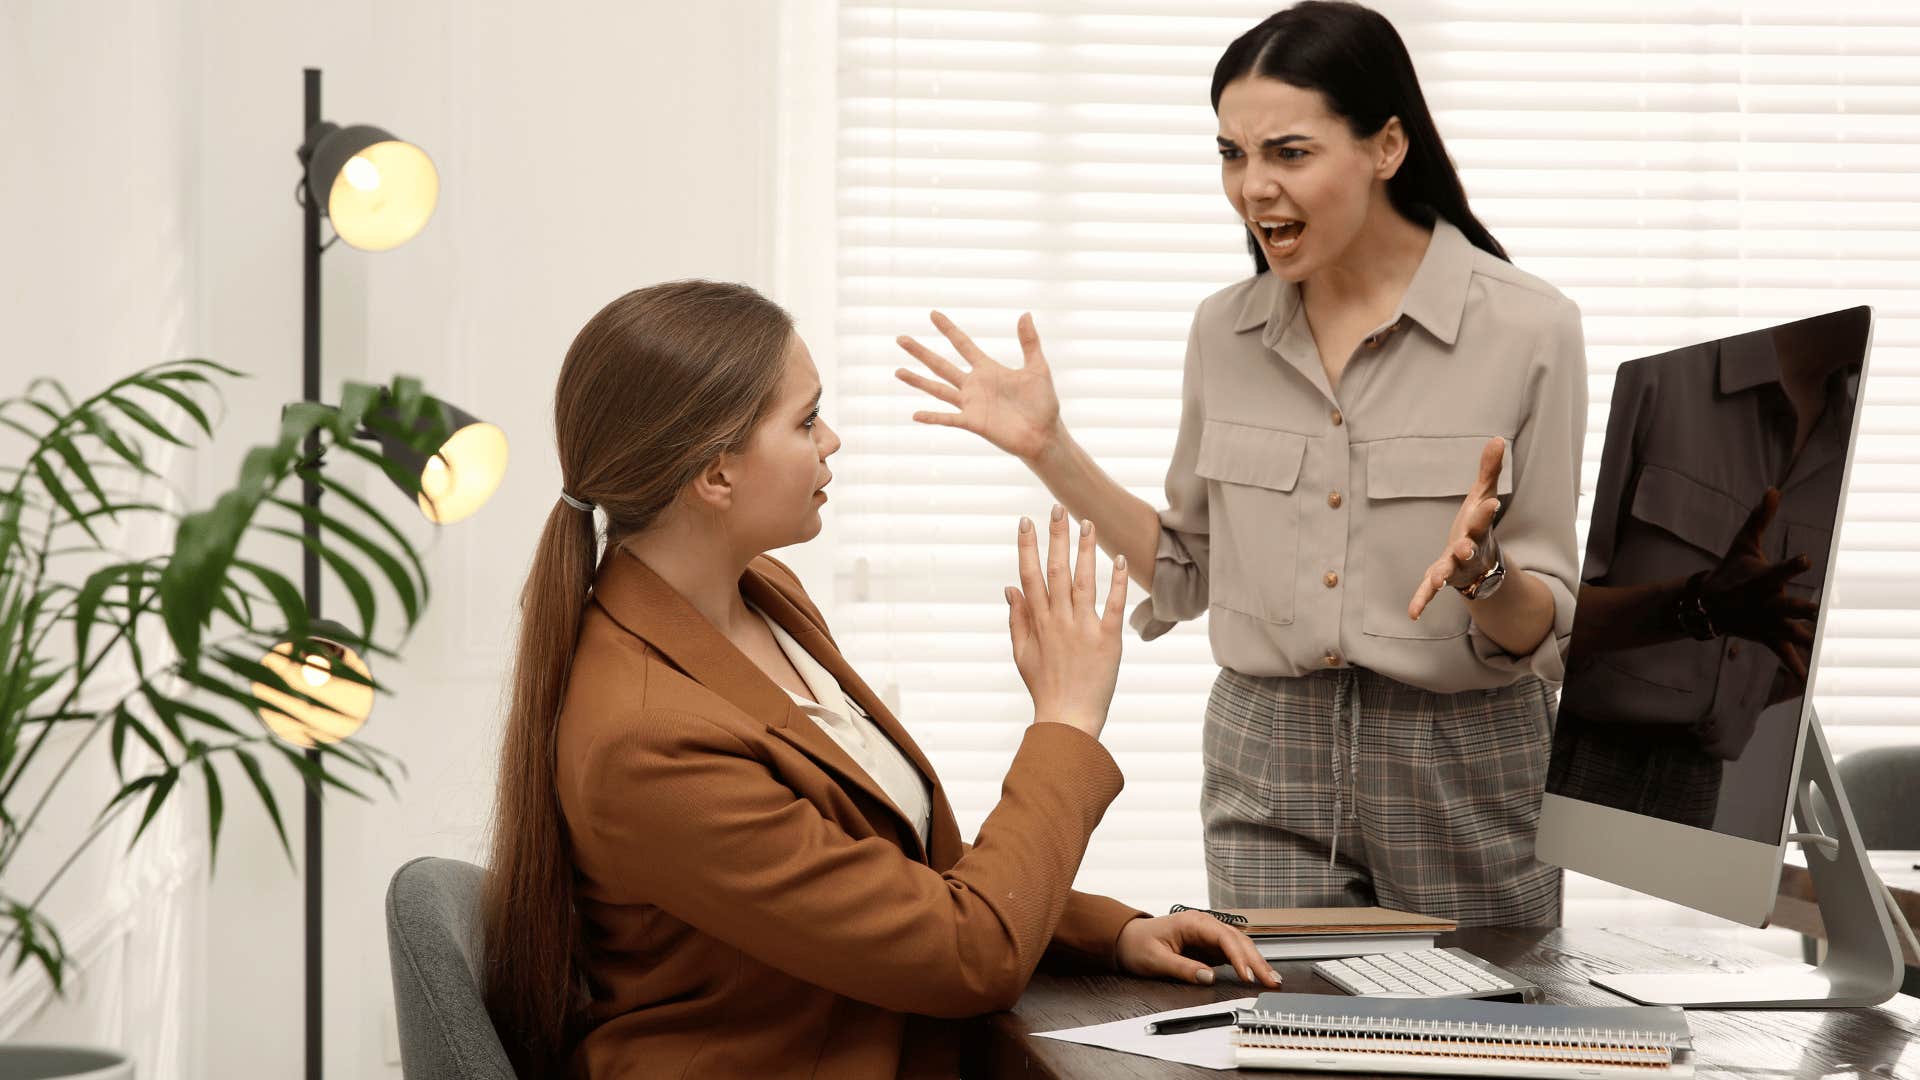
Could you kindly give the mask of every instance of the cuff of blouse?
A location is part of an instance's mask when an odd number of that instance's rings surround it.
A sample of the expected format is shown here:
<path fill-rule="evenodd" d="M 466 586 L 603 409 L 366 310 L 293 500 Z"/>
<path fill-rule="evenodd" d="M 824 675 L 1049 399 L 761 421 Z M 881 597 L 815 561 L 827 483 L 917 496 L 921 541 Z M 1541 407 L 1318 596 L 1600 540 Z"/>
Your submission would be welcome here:
<path fill-rule="evenodd" d="M 1565 583 L 1550 575 L 1530 570 L 1519 570 L 1544 584 L 1553 600 L 1554 611 L 1548 632 L 1530 653 L 1522 655 L 1511 654 L 1485 635 L 1478 625 L 1470 622 L 1468 630 L 1469 643 L 1476 657 L 1489 668 L 1516 675 L 1530 673 L 1556 686 L 1564 681 L 1566 646 L 1571 636 L 1574 610 L 1574 597 Z"/>
<path fill-rule="evenodd" d="M 1129 624 L 1144 641 L 1151 641 L 1175 627 L 1179 622 L 1194 618 L 1208 610 L 1207 584 L 1203 575 L 1189 574 L 1195 560 L 1176 540 L 1172 531 L 1163 524 L 1159 536 L 1153 572 L 1153 585 L 1148 595 L 1135 606 L 1129 617 Z M 1195 584 L 1189 577 L 1198 577 L 1199 596 L 1191 596 Z"/>

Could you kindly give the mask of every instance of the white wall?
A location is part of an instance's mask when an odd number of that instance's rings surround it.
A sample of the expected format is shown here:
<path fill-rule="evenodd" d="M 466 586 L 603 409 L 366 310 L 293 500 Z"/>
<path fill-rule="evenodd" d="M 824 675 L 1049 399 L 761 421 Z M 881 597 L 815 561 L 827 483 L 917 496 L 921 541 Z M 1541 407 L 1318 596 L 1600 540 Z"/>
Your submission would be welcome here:
<path fill-rule="evenodd" d="M 30 377 L 54 376 L 74 393 L 89 393 L 142 365 L 195 354 L 203 344 L 199 306 L 199 5 L 197 0 L 11 0 L 0 6 L 0 203 L 0 328 L 0 397 L 21 393 Z M 206 852 L 197 791 L 157 820 L 133 857 L 124 856 L 132 821 L 102 837 L 49 897 L 44 910 L 57 922 L 75 963 L 67 999 L 56 1000 L 35 966 L 0 976 L 0 1040 L 71 1040 L 125 1048 L 138 1056 L 145 1078 L 202 1076 L 191 1013 L 198 992 Z M 104 752 L 88 752 L 62 784 L 4 882 L 5 891 L 22 899 L 33 897 L 116 789 Z M 163 522 L 151 519 L 109 538 L 127 551 L 148 553 L 172 539 Z M 42 788 L 74 740 L 51 740 L 23 787 Z M 156 463 L 191 494 L 192 463 L 157 450 Z M 23 439 L 0 442 L 0 458 L 19 461 Z"/>
<path fill-rule="evenodd" d="M 391 998 L 381 900 L 389 873 L 422 853 L 481 860 L 517 595 L 534 540 L 559 487 L 550 424 L 552 384 L 570 337 L 599 306 L 629 288 L 667 278 L 700 275 L 768 285 L 771 272 L 773 3 L 570 3 L 338 2 L 326 8 L 208 0 L 202 121 L 204 327 L 209 354 L 260 375 L 233 402 L 261 426 L 245 442 L 264 438 L 272 407 L 299 394 L 299 215 L 292 201 L 303 65 L 323 67 L 327 118 L 378 124 L 429 150 L 442 174 L 442 198 L 434 220 L 413 243 L 379 256 L 337 246 L 326 254 L 324 362 L 329 395 L 344 378 L 384 381 L 401 372 L 507 430 L 514 456 L 504 487 L 476 517 L 441 532 L 428 558 L 435 600 L 401 663 L 376 672 L 397 694 L 380 702 L 362 737 L 403 758 L 411 778 L 367 805 L 333 798 L 326 812 L 327 1076 L 399 1076 L 384 1052 Z M 209 901 L 208 1076 L 298 1076 L 301 1065 L 301 885 L 259 814 L 235 814 Z M 383 481 L 363 485 L 378 504 L 409 513 Z M 212 462 L 206 483 L 230 483 L 234 460 Z M 283 782 L 284 798 L 297 806 L 297 786 Z"/>
<path fill-rule="evenodd" d="M 705 276 L 773 285 L 775 3 L 741 0 L 703 4 L 422 0 L 398 5 L 346 0 L 325 7 L 235 0 L 7 0 L 0 13 L 0 206 L 6 206 L 0 321 L 8 330 L 1 394 L 44 372 L 86 387 L 166 356 L 208 355 L 253 376 L 230 390 L 219 444 L 175 468 L 189 496 L 209 497 L 231 483 L 244 448 L 270 438 L 280 404 L 300 394 L 299 213 L 294 203 L 303 66 L 323 67 L 327 118 L 380 124 L 429 150 L 441 170 L 444 195 L 433 223 L 413 244 L 379 256 L 336 247 L 325 256 L 325 386 L 417 373 L 432 390 L 507 429 L 515 457 L 503 489 L 477 517 L 434 538 L 420 521 L 437 599 L 400 663 L 377 672 L 397 693 L 381 702 L 363 737 L 403 758 L 411 777 L 366 805 L 332 799 L 327 816 L 327 1075 L 398 1076 L 386 1052 L 391 1000 L 381 901 L 390 871 L 415 854 L 482 857 L 513 611 L 532 543 L 558 486 L 549 419 L 553 379 L 571 335 L 598 306 L 631 287 L 672 277 Z M 241 785 L 231 785 L 217 876 L 207 885 L 200 792 L 188 791 L 132 860 L 110 836 L 52 899 L 86 969 L 73 997 L 51 1005 L 29 975 L 0 982 L 0 1036 L 124 1044 L 141 1057 L 142 1076 L 298 1076 L 301 1062 L 301 882 Z M 76 822 L 112 791 L 100 753 L 70 782 Z M 406 518 L 399 496 L 347 465 L 340 472 Z M 300 789 L 282 774 L 277 785 L 298 850 Z M 47 828 L 46 865 L 76 836 Z"/>

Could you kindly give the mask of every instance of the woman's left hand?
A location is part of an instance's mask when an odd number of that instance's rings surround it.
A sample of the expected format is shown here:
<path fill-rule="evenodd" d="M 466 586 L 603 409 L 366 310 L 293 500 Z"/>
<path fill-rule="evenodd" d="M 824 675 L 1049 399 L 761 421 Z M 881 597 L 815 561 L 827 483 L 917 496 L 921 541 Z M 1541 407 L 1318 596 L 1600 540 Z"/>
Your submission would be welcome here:
<path fill-rule="evenodd" d="M 1121 970 L 1144 977 L 1169 978 L 1196 984 L 1210 984 L 1213 980 L 1212 965 L 1224 958 L 1248 985 L 1257 981 L 1268 988 L 1277 988 L 1281 982 L 1248 935 L 1201 911 L 1185 911 L 1157 918 L 1137 918 L 1124 925 L 1117 943 L 1117 957 Z M 1190 950 L 1202 958 L 1199 962 L 1185 955 Z"/>
<path fill-rule="evenodd" d="M 1478 475 L 1452 522 L 1442 554 L 1428 568 L 1409 605 L 1409 618 L 1417 620 L 1430 601 L 1464 568 L 1484 560 L 1482 546 L 1490 531 L 1499 503 L 1496 493 L 1505 449 L 1504 439 L 1496 436 L 1489 439 L 1483 448 Z"/>

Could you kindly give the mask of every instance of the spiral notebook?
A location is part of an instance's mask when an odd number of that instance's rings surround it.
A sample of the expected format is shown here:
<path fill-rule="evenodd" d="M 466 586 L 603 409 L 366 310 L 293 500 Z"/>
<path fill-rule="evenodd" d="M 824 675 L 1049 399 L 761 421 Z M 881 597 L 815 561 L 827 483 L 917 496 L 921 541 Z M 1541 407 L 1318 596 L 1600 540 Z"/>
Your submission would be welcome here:
<path fill-rule="evenodd" d="M 1270 993 L 1259 995 L 1251 1009 L 1236 1010 L 1234 1053 L 1237 1067 L 1340 1072 L 1381 1072 L 1419 1075 L 1539 1077 L 1543 1078 L 1692 1077 L 1691 1035 L 1683 1010 L 1663 1007 L 1581 1007 L 1502 1003 L 1454 999 L 1407 999 Z"/>

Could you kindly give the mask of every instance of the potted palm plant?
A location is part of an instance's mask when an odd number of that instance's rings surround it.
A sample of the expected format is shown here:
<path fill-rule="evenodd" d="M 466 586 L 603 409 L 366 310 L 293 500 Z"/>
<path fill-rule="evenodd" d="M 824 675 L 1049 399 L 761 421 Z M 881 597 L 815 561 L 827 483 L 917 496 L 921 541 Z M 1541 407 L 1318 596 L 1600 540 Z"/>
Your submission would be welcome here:
<path fill-rule="evenodd" d="M 72 964 L 53 920 L 41 909 L 51 889 L 101 837 L 127 835 L 129 848 L 182 787 L 201 788 L 211 852 L 216 853 L 230 785 L 251 793 L 294 858 L 267 770 L 291 767 L 312 787 L 359 795 L 367 779 L 391 786 L 400 763 L 361 741 L 331 741 L 316 720 L 340 712 L 343 695 L 319 689 L 328 679 L 369 699 L 377 685 L 362 665 L 338 662 L 343 654 L 387 658 L 419 621 L 430 593 L 426 569 L 412 541 L 370 501 L 319 467 L 326 454 L 358 458 L 428 505 L 417 466 L 444 445 L 460 415 L 403 377 L 384 387 L 348 383 L 337 406 L 302 402 L 285 408 L 276 439 L 245 454 L 237 482 L 204 509 L 185 513 L 167 490 L 160 454 L 214 433 L 219 380 L 240 374 L 206 360 L 156 364 L 79 399 L 52 379 L 35 379 L 22 395 L 0 403 L 0 424 L 27 455 L 0 466 L 0 951 L 15 976 L 32 964 L 63 994 Z M 117 785 L 63 857 L 37 860 L 53 870 L 31 883 L 9 873 L 24 846 L 46 831 L 44 813 L 82 759 L 103 754 L 111 761 Z M 0 1076 L 109 1078 L 132 1076 L 131 1064 L 107 1051 L 0 1045 Z M 317 622 L 276 554 L 261 551 L 272 546 L 315 553 L 351 601 L 350 625 Z M 142 555 L 119 547 L 140 520 L 172 534 L 171 549 Z M 298 493 L 311 480 L 328 495 L 324 512 Z"/>

